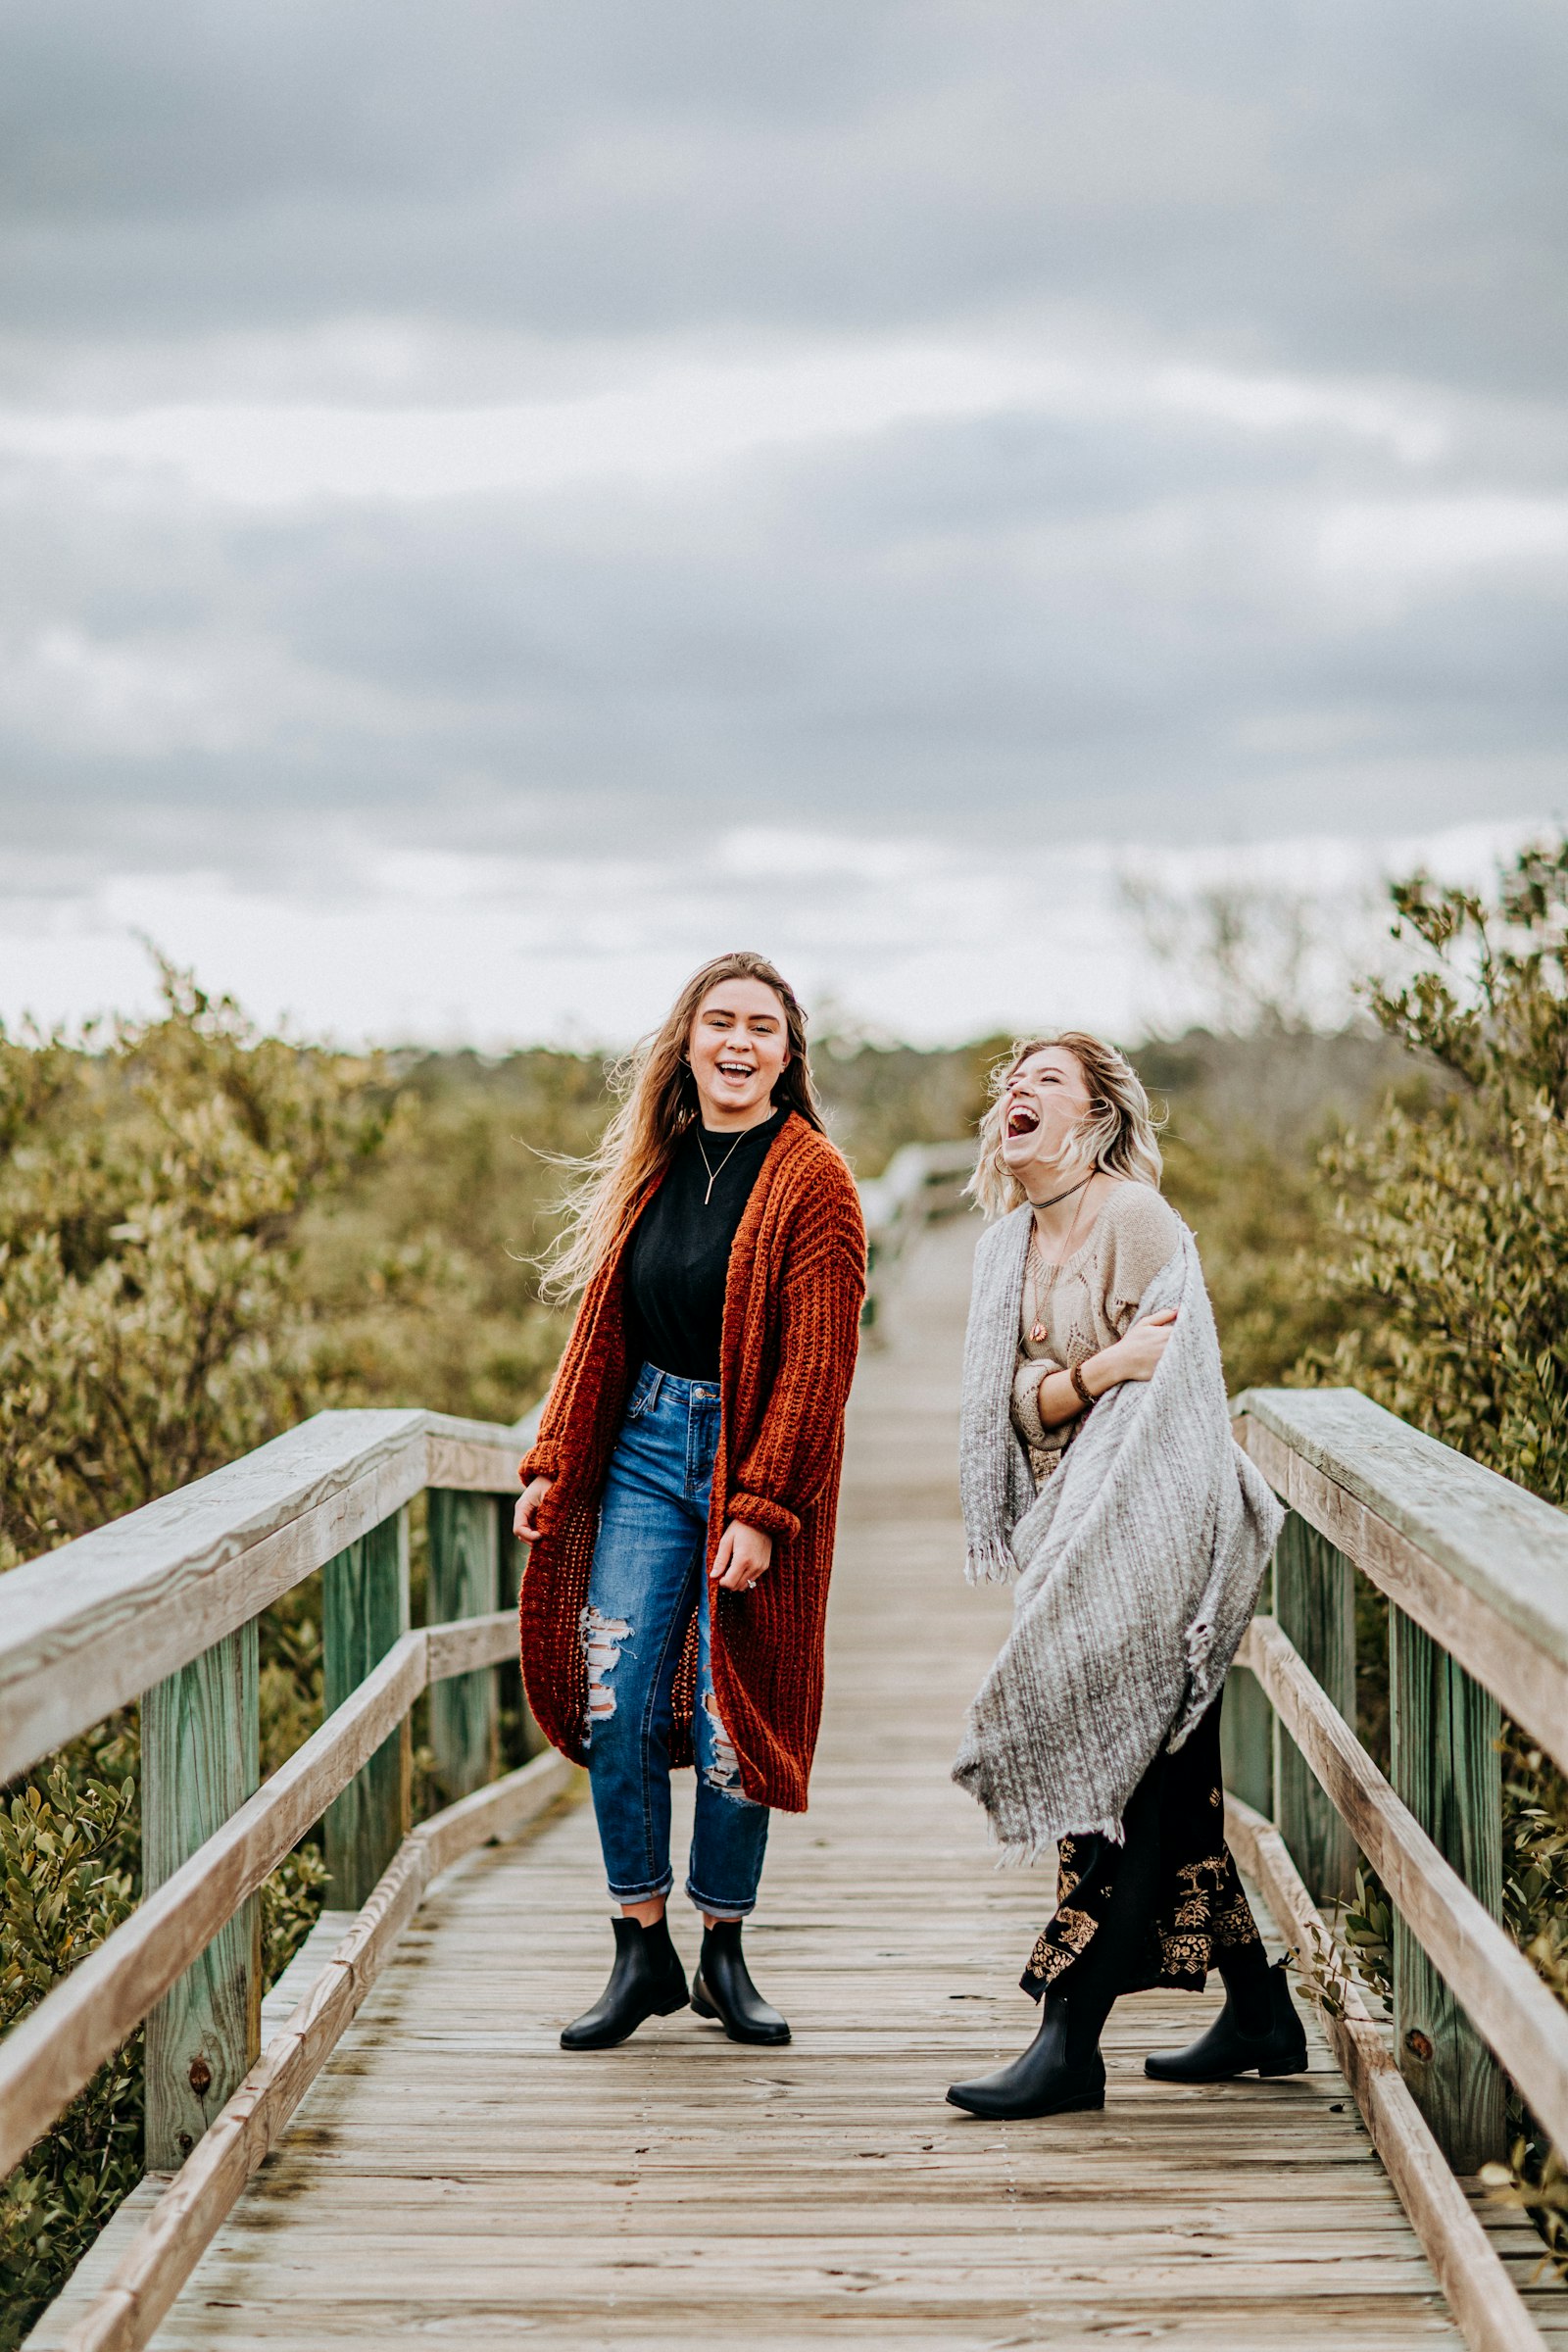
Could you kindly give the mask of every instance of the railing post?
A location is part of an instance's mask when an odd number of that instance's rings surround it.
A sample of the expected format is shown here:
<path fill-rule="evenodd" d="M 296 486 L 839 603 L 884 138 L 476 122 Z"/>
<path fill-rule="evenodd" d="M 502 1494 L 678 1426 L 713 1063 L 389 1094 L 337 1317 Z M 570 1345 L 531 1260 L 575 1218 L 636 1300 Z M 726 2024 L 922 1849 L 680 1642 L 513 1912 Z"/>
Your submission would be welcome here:
<path fill-rule="evenodd" d="M 433 1624 L 492 1613 L 499 1606 L 500 1536 L 498 1499 L 483 1494 L 432 1489 L 428 1494 L 429 1552 L 427 1621 Z M 428 1736 L 442 1791 L 451 1800 L 467 1794 L 494 1778 L 498 1767 L 499 1708 L 496 1669 L 484 1668 L 431 1685 Z"/>
<path fill-rule="evenodd" d="M 328 1715 L 345 1700 L 409 1628 L 409 1555 L 407 1512 L 401 1509 L 325 1564 L 322 1570 L 323 1707 Z M 325 1838 L 330 1903 L 337 1908 L 357 1909 L 367 1901 L 407 1830 L 411 1752 L 410 1725 L 406 1717 L 326 1811 Z"/>
<path fill-rule="evenodd" d="M 141 1705 L 143 1884 L 149 1893 L 162 1884 L 255 1792 L 259 1785 L 258 1627 L 253 1619 L 147 1691 Z M 145 2161 L 150 2172 L 177 2169 L 240 2083 L 259 2053 L 261 1984 L 260 1906 L 253 1895 L 147 2017 L 145 2047 Z"/>
<path fill-rule="evenodd" d="M 1276 1548 L 1274 1568 L 1275 1617 L 1337 1711 L 1353 1727 L 1356 1713 L 1354 1603 L 1354 1570 L 1350 1561 L 1292 1510 L 1287 1515 Z M 1353 1838 L 1276 1717 L 1273 1745 L 1275 1822 L 1314 1901 L 1331 1904 L 1353 1895 L 1356 1849 Z"/>
<path fill-rule="evenodd" d="M 1261 1685 L 1249 1669 L 1232 1666 L 1224 1688 L 1220 1727 L 1222 1779 L 1224 1787 L 1266 1819 L 1274 1817 L 1273 1711 Z M 1273 1576 L 1272 1565 L 1266 1570 L 1256 1604 L 1256 1612 L 1273 1613 Z"/>
<path fill-rule="evenodd" d="M 1501 1813 L 1500 1710 L 1496 1701 L 1396 1606 L 1390 1605 L 1391 1777 L 1396 1789 L 1445 1856 L 1494 1917 L 1501 1917 Z M 1506 2133 L 1502 2073 L 1410 1930 L 1396 1913 L 1394 1943 L 1395 2026 L 1398 2065 L 1430 2127 L 1456 2172 L 1469 2173 L 1503 2153 Z"/>

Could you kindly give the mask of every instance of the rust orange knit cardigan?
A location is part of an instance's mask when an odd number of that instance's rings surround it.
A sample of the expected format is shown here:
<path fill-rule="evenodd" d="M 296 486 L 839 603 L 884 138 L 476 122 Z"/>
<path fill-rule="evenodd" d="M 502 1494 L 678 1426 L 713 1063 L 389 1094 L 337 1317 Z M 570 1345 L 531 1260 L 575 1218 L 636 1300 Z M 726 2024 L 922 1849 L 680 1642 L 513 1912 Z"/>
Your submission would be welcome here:
<path fill-rule="evenodd" d="M 854 1369 L 865 1274 L 865 1233 L 854 1179 L 836 1147 L 795 1112 L 769 1147 L 731 1248 L 722 1324 L 720 1431 L 708 1531 L 710 1567 L 726 1522 L 737 1518 L 774 1537 L 771 1567 L 747 1593 L 712 1587 L 711 1670 L 719 1712 L 736 1750 L 747 1795 L 782 1810 L 803 1811 L 822 1702 L 824 1625 L 842 1454 L 844 1414 Z M 519 1607 L 521 1665 L 532 1713 L 554 1745 L 582 1762 L 587 1676 L 580 1633 L 603 1488 L 637 1365 L 627 1361 L 623 1298 L 632 1221 L 584 1295 L 521 1479 L 547 1476 L 556 1481 L 538 1515 L 540 1531 L 524 1571 Z M 698 1645 L 694 1614 L 675 1685 L 672 1760 L 689 1764 Z"/>

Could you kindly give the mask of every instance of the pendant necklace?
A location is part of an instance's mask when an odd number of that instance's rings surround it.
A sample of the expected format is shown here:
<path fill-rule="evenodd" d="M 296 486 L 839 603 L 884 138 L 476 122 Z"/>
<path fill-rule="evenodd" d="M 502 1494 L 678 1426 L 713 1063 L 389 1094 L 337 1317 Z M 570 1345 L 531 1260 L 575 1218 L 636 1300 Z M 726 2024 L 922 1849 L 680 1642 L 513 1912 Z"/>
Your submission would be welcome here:
<path fill-rule="evenodd" d="M 1042 1318 L 1039 1279 L 1035 1277 L 1031 1284 L 1034 1313 L 1030 1331 L 1031 1344 L 1044 1346 L 1049 1336 Z M 1048 1200 L 1035 1205 L 1042 1208 L 1050 1207 L 1081 1191 L 1091 1182 L 1096 1171 L 1092 1170 L 1084 1179 Z M 1027 1269 L 1032 1277 L 1040 1257 L 1038 1228 L 1032 1224 Z M 1064 1259 L 1057 1260 L 1051 1270 L 1054 1281 Z M 1069 1246 L 1075 1229 L 1077 1211 L 1066 1238 Z"/>
<path fill-rule="evenodd" d="M 709 1178 L 703 1205 L 710 1204 L 714 1184 L 750 1130 L 743 1129 L 715 1168 L 710 1162 L 704 1146 L 702 1129 L 700 1123 L 696 1130 L 699 1152 Z"/>

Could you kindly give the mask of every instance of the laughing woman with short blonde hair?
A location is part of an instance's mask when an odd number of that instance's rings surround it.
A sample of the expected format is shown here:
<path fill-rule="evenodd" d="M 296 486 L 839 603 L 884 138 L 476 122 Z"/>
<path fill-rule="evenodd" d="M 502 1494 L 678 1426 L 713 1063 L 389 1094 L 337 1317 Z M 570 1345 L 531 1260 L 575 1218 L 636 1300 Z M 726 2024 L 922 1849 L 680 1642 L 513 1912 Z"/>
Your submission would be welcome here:
<path fill-rule="evenodd" d="M 1212 1966 L 1226 1985 L 1222 2014 L 1188 2050 L 1152 2054 L 1145 2071 L 1160 2080 L 1204 2081 L 1304 2069 L 1304 2036 L 1282 1973 L 1270 1967 L 1223 1835 L 1217 1690 L 1272 1544 L 1278 1506 L 1231 1441 L 1218 1348 L 1192 1238 L 1158 1193 L 1161 1159 L 1146 1091 L 1126 1057 L 1090 1034 L 1071 1032 L 1022 1043 L 996 1073 L 972 1189 L 993 1224 L 979 1246 L 965 1367 L 962 1481 L 971 1577 L 1020 1576 L 1013 1633 L 972 1707 L 956 1775 L 988 1808 L 996 1836 L 1021 1860 L 1056 1845 L 1058 1905 L 1031 1951 L 1021 1984 L 1043 2011 L 1031 2047 L 999 2074 L 950 2089 L 951 2102 L 984 2118 L 1037 2116 L 1103 2105 L 1100 2032 L 1118 1995 L 1155 1985 L 1200 1990 Z"/>

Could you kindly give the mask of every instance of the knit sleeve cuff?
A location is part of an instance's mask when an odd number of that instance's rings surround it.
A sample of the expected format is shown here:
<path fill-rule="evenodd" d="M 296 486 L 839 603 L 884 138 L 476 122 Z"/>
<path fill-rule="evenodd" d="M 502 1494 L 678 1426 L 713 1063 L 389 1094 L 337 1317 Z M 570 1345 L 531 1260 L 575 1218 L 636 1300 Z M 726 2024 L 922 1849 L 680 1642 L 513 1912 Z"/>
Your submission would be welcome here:
<path fill-rule="evenodd" d="M 780 1504 L 742 1491 L 729 1498 L 729 1516 L 776 1539 L 791 1542 L 798 1540 L 802 1527 L 801 1518 Z"/>
<path fill-rule="evenodd" d="M 534 1445 L 522 1458 L 518 1469 L 519 1483 L 525 1487 L 535 1477 L 545 1477 L 554 1480 L 559 1474 L 558 1448 L 552 1444 L 539 1443 Z"/>
<path fill-rule="evenodd" d="M 1051 1446 L 1058 1441 L 1058 1433 L 1045 1430 L 1039 1411 L 1039 1392 L 1045 1378 L 1059 1368 L 1048 1359 L 1034 1358 L 1021 1363 L 1014 1377 L 1012 1395 L 1012 1415 L 1015 1428 L 1026 1444 L 1036 1447 Z"/>

